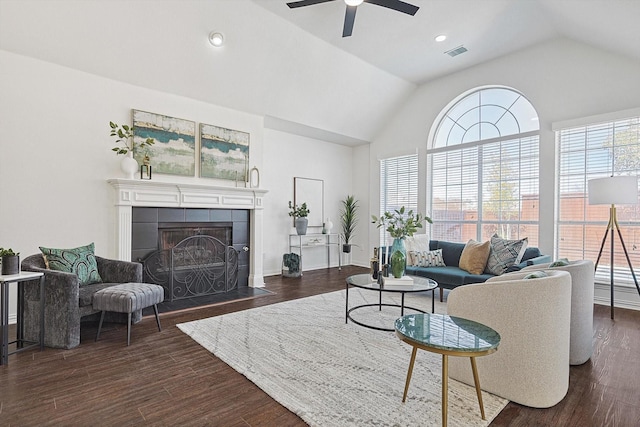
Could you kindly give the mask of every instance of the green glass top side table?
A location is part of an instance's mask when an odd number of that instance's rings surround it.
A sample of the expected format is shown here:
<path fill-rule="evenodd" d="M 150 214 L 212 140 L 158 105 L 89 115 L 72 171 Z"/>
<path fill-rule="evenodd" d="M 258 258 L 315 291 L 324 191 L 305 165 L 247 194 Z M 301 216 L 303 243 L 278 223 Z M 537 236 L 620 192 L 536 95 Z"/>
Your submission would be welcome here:
<path fill-rule="evenodd" d="M 457 317 L 435 314 L 421 313 L 404 316 L 395 321 L 395 328 L 397 336 L 403 341 L 413 346 L 413 349 L 408 370 L 402 402 L 406 402 L 407 395 L 415 360 L 417 350 L 421 349 L 442 355 L 442 425 L 446 427 L 447 423 L 448 393 L 448 356 L 461 356 L 470 358 L 474 381 L 482 419 L 485 420 L 485 415 L 476 363 L 475 358 L 496 352 L 500 341 L 500 335 L 493 329 L 477 322 Z"/>

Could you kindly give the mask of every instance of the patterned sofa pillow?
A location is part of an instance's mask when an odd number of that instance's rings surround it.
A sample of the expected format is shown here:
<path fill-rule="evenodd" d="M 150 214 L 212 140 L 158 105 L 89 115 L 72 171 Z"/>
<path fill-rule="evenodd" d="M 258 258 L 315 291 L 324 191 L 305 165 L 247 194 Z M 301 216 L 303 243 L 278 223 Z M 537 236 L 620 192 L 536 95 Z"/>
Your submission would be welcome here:
<path fill-rule="evenodd" d="M 539 270 L 528 274 L 523 277 L 523 279 L 532 279 L 548 277 L 548 276 L 543 270 Z"/>
<path fill-rule="evenodd" d="M 94 243 L 73 249 L 59 249 L 40 247 L 46 265 L 48 269 L 77 274 L 80 286 L 96 283 L 101 283 L 102 279 L 98 271 L 97 262 L 94 253 Z"/>
<path fill-rule="evenodd" d="M 548 266 L 551 267 L 549 268 L 566 266 L 570 264 L 567 258 L 562 258 L 553 262 Z"/>
<path fill-rule="evenodd" d="M 428 267 L 445 266 L 442 254 L 442 249 L 430 251 L 409 251 L 409 262 L 410 266 L 417 267 Z"/>
<path fill-rule="evenodd" d="M 526 249 L 528 242 L 528 238 L 525 238 L 517 240 L 509 240 L 501 238 L 495 233 L 491 238 L 491 247 L 486 266 L 485 273 L 496 275 L 500 275 L 506 272 L 509 267 L 520 262 Z"/>

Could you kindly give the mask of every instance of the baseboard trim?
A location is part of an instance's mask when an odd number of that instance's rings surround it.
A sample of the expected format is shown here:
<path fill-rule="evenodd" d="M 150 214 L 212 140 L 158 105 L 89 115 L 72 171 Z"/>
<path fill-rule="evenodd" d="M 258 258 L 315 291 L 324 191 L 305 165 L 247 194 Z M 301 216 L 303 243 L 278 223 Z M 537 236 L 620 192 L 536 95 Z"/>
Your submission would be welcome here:
<path fill-rule="evenodd" d="M 640 296 L 635 287 L 619 286 L 614 286 L 614 305 L 616 307 L 640 311 Z M 602 305 L 610 306 L 610 284 L 604 284 L 596 283 L 595 286 L 594 303 Z"/>

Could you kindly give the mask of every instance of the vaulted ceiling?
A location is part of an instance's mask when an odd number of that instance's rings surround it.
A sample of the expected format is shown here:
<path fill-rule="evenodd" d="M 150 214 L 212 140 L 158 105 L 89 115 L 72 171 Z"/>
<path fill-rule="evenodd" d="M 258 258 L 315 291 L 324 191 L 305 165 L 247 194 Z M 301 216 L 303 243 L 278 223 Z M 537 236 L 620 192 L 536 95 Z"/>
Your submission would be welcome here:
<path fill-rule="evenodd" d="M 346 6 L 343 0 L 336 0 L 302 8 L 290 9 L 284 1 L 253 0 L 254 2 L 310 33 L 345 51 L 410 82 L 420 84 L 442 75 L 472 66 L 553 38 L 565 37 L 640 59 L 640 27 L 637 23 L 640 18 L 640 1 L 628 0 L 405 0 L 420 8 L 414 17 L 372 4 L 364 3 L 357 8 L 353 36 L 342 38 L 342 28 Z M 463 46 L 469 50 L 463 55 L 453 58 L 444 53 L 459 46 Z M 440 34 L 448 36 L 443 43 L 434 42 L 434 38 Z"/>
<path fill-rule="evenodd" d="M 640 0 L 407 0 L 421 8 L 413 17 L 368 3 L 358 6 L 352 37 L 341 38 L 345 9 L 344 0 L 337 0 L 297 9 L 287 8 L 285 0 L 0 0 L 0 49 L 51 62 L 82 71 L 263 116 L 268 126 L 346 144 L 357 144 L 372 140 L 389 117 L 420 84 L 554 38 L 567 37 L 640 60 Z M 225 46 L 213 48 L 206 37 L 213 29 L 225 34 Z M 453 58 L 443 52 L 462 45 L 469 51 Z M 440 33 L 448 36 L 446 42 L 436 43 L 433 38 Z"/>

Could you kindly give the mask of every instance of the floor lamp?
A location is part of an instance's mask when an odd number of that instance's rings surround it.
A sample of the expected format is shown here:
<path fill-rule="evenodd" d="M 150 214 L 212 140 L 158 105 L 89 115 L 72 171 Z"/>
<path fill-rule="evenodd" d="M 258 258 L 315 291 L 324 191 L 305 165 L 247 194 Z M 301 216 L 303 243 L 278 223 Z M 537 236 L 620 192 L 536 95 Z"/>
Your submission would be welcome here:
<path fill-rule="evenodd" d="M 613 176 L 611 177 L 593 179 L 588 181 L 588 191 L 589 203 L 594 205 L 603 204 L 610 205 L 610 214 L 606 232 L 605 233 L 595 265 L 596 272 L 608 235 L 611 231 L 610 264 L 610 289 L 611 311 L 611 319 L 614 319 L 614 228 L 618 235 L 636 287 L 640 296 L 640 288 L 625 245 L 616 216 L 616 204 L 638 204 L 638 187 L 637 176 Z"/>

